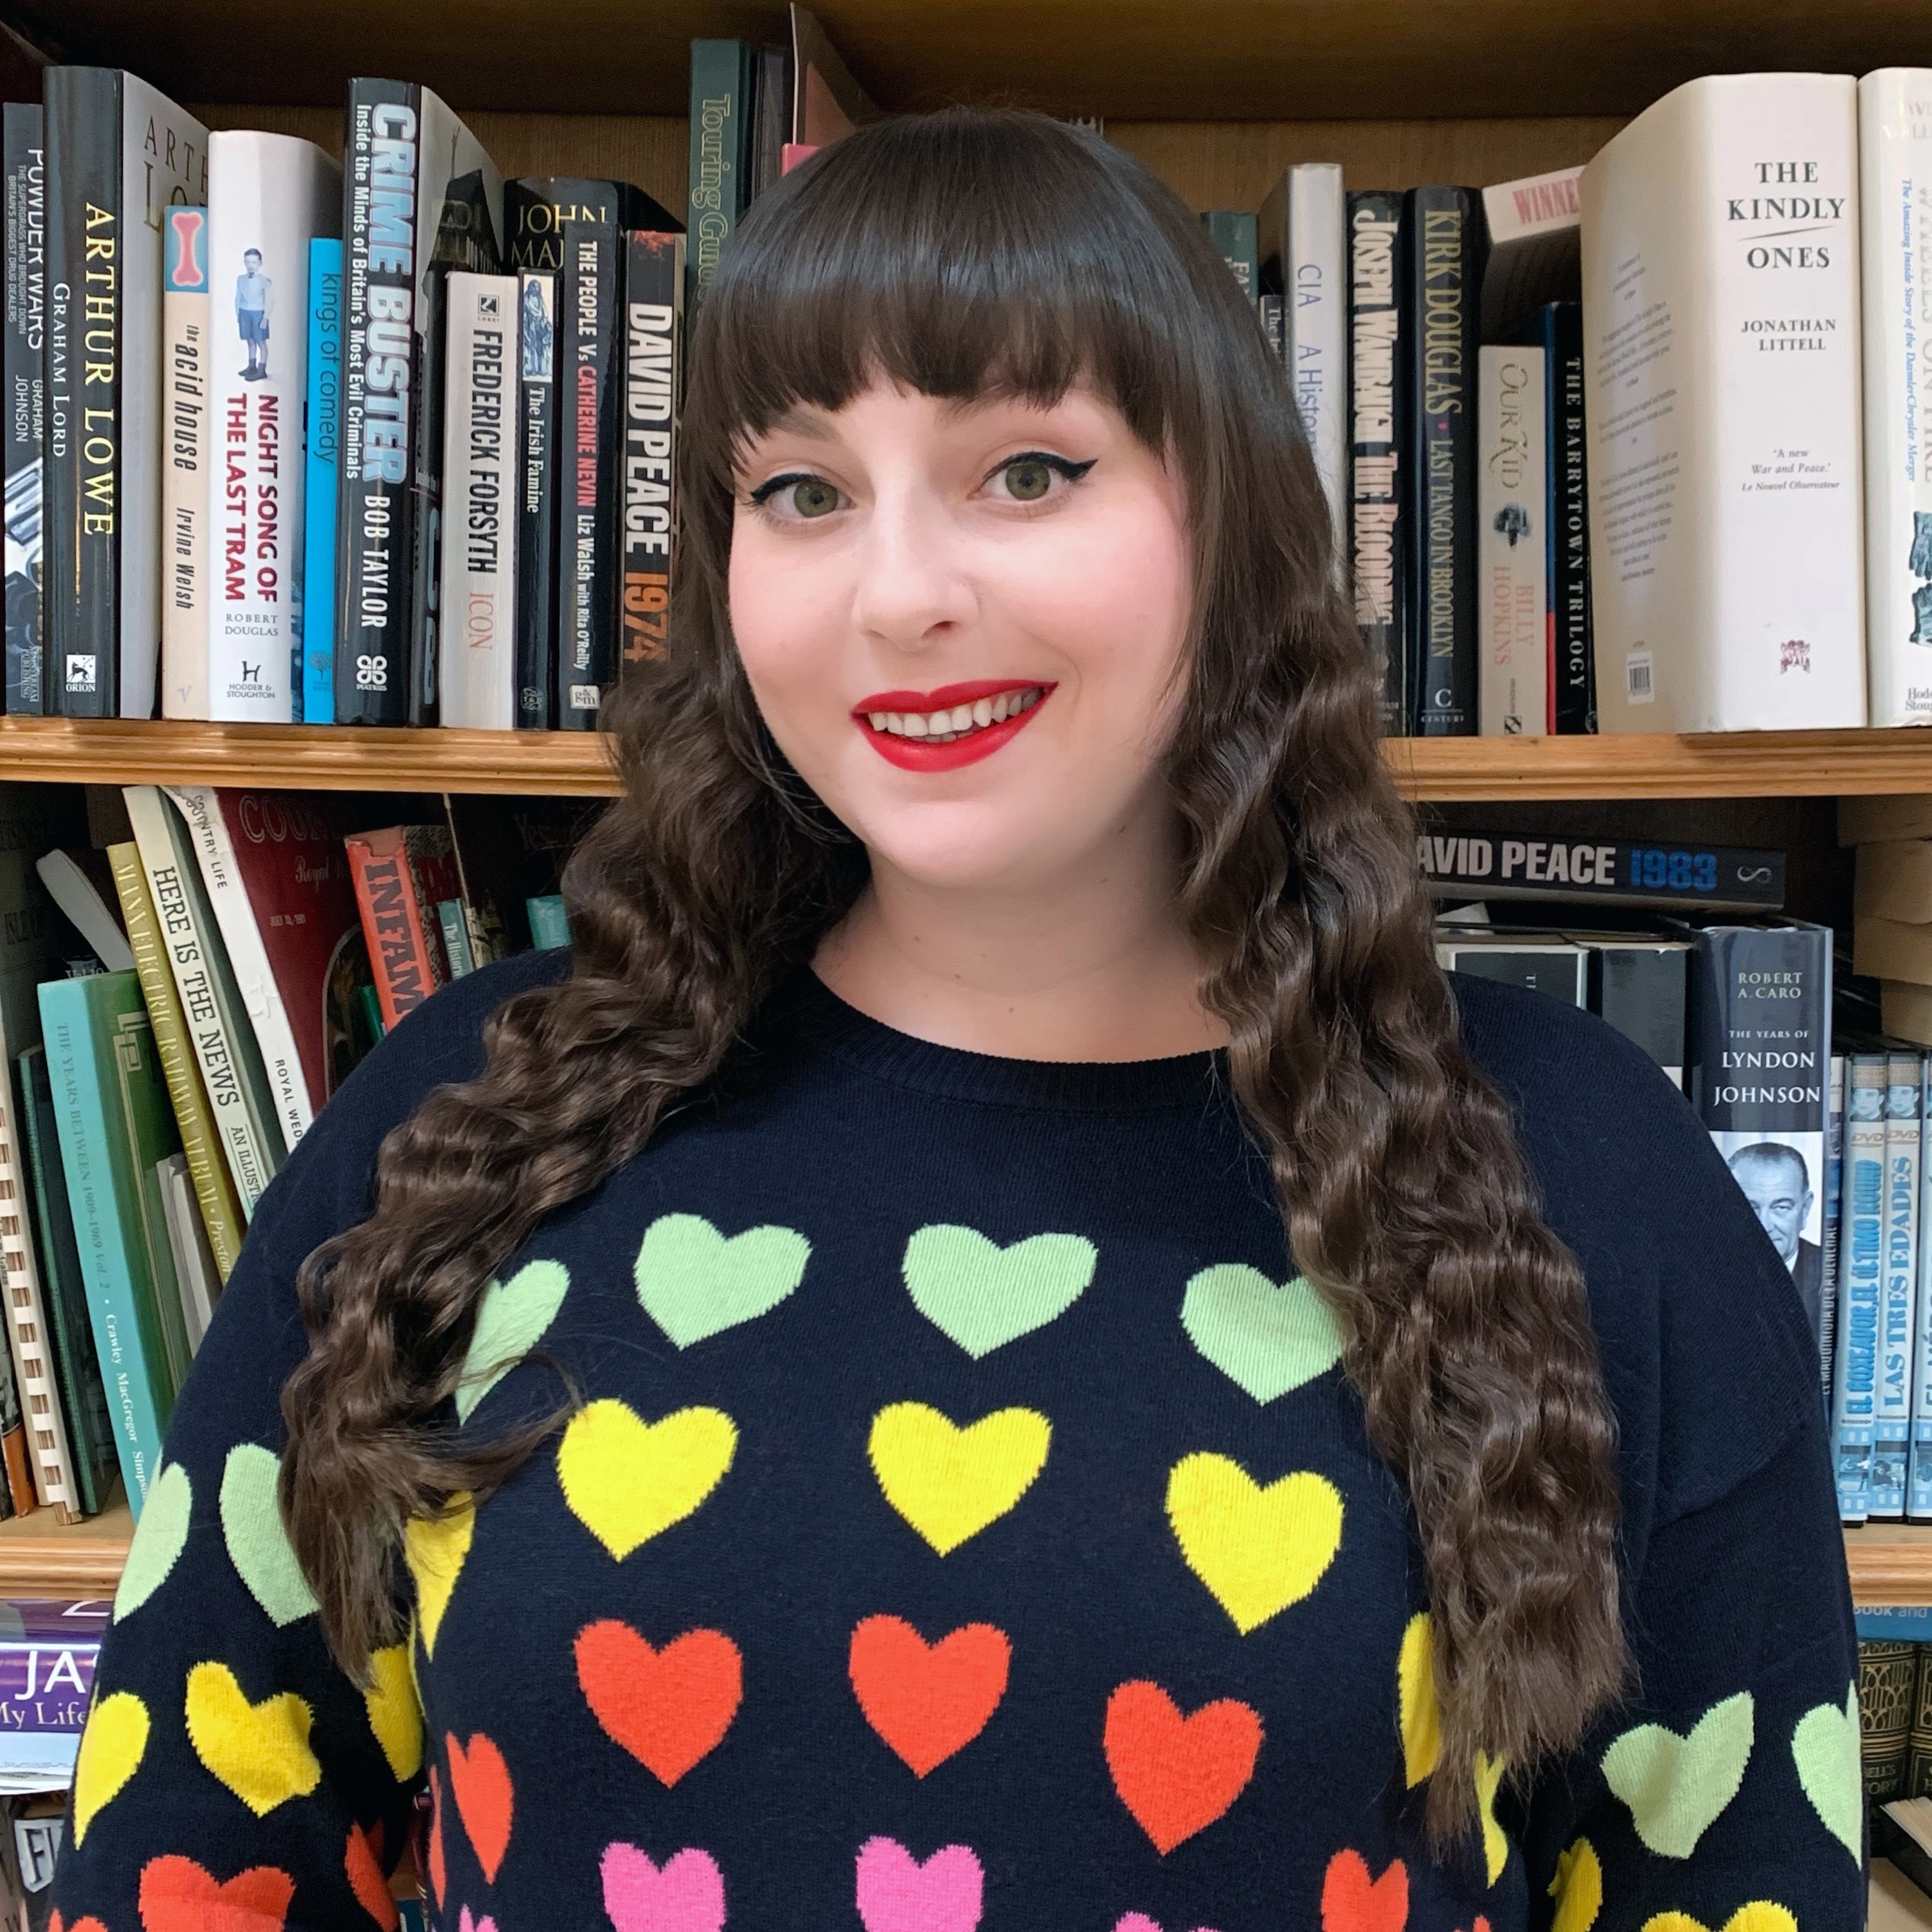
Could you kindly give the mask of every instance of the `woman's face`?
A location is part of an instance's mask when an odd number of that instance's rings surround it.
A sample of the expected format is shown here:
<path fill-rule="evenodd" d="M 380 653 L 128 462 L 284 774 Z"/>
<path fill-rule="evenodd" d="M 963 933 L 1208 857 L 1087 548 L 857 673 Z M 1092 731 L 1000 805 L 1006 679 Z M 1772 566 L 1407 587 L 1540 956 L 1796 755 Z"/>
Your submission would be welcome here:
<path fill-rule="evenodd" d="M 1076 389 L 1049 409 L 1014 399 L 949 403 L 881 382 L 834 412 L 801 406 L 746 448 L 740 473 L 729 585 L 735 636 L 763 719 L 793 766 L 879 862 L 928 886 L 999 889 L 1047 884 L 1085 859 L 1101 863 L 1123 832 L 1165 823 L 1168 810 L 1156 768 L 1182 693 L 1176 673 L 1190 622 L 1191 568 L 1184 506 L 1178 485 L 1110 403 Z"/>

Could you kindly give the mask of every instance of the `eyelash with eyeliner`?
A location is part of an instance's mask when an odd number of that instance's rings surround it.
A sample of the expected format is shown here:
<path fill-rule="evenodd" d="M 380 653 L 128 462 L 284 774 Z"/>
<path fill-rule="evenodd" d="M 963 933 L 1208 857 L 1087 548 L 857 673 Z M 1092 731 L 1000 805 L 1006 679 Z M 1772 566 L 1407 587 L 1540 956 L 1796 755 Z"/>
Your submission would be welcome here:
<path fill-rule="evenodd" d="M 1044 451 L 1027 450 L 1015 454 L 992 466 L 982 480 L 983 484 L 1006 470 L 1021 463 L 1038 463 L 1048 467 L 1070 482 L 1078 482 L 1095 467 L 1097 459 L 1075 462 Z M 767 480 L 748 491 L 750 502 L 761 507 L 783 489 L 819 480 L 810 472 L 786 472 Z"/>

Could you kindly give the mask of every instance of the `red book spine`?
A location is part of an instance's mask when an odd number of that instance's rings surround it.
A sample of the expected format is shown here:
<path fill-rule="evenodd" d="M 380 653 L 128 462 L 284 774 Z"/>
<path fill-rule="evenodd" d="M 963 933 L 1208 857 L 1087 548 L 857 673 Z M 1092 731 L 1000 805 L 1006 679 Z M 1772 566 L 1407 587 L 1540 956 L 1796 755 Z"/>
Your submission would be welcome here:
<path fill-rule="evenodd" d="M 393 827 L 350 836 L 346 844 L 385 1027 L 390 1031 L 448 978 L 435 910 L 438 900 L 460 896 L 447 831 L 442 827 Z"/>

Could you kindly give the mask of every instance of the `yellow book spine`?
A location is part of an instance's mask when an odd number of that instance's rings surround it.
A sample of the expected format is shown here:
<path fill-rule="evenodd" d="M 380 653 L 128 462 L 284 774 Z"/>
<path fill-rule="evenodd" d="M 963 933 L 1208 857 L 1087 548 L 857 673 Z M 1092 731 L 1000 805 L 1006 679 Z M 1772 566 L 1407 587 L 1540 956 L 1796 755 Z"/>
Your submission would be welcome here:
<path fill-rule="evenodd" d="M 239 1203 L 218 1141 L 202 1079 L 189 1045 L 177 988 L 162 949 L 158 921 L 137 847 L 130 842 L 109 847 L 108 852 L 145 1002 L 189 1171 L 220 1276 L 226 1283 L 241 1250 L 243 1226 Z"/>

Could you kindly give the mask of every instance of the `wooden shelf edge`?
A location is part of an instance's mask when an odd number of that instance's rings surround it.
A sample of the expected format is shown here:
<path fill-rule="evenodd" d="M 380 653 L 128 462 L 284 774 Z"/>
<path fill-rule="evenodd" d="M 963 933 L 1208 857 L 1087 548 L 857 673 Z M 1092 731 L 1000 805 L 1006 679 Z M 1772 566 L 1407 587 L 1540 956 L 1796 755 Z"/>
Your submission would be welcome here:
<path fill-rule="evenodd" d="M 1932 1605 L 1932 1525 L 1884 1521 L 1846 1528 L 1843 1532 L 1854 1602 L 1862 1607 Z"/>

